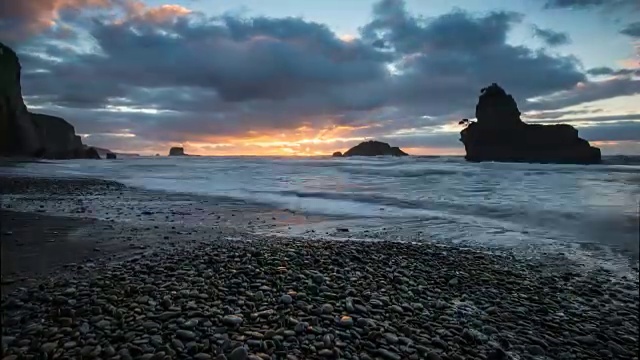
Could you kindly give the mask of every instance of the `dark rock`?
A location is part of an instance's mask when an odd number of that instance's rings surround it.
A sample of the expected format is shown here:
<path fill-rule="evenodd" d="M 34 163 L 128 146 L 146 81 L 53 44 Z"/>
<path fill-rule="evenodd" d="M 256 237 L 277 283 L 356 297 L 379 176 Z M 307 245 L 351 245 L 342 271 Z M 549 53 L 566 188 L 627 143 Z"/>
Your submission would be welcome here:
<path fill-rule="evenodd" d="M 184 149 L 183 147 L 172 147 L 169 152 L 169 156 L 185 156 Z"/>
<path fill-rule="evenodd" d="M 85 146 L 82 151 L 80 156 L 76 156 L 79 158 L 90 159 L 101 159 L 101 158 L 98 152 L 95 148 L 91 147 L 87 147 Z"/>
<path fill-rule="evenodd" d="M 107 153 L 106 156 L 107 159 L 117 159 L 117 158 L 116 154 L 112 153 Z"/>
<path fill-rule="evenodd" d="M 346 157 L 351 156 L 406 156 L 409 155 L 397 147 L 391 147 L 389 144 L 382 142 L 370 140 L 370 141 L 363 142 L 350 149 L 342 155 Z"/>
<path fill-rule="evenodd" d="M 92 152 L 86 152 L 80 137 L 76 135 L 74 127 L 64 119 L 50 115 L 30 113 L 24 103 L 21 92 L 21 66 L 15 51 L 0 42 L 0 155 L 24 157 L 39 157 L 55 159 L 86 158 L 96 158 Z"/>
<path fill-rule="evenodd" d="M 24 103 L 21 92 L 21 85 L 20 81 L 21 73 L 21 66 L 16 53 L 10 48 L 0 42 L 0 154 L 11 156 L 34 156 L 42 151 L 42 146 L 39 142 L 38 132 Z"/>
<path fill-rule="evenodd" d="M 333 157 L 341 157 L 343 156 L 342 152 L 338 151 L 337 151 L 333 153 L 332 156 Z"/>
<path fill-rule="evenodd" d="M 578 132 L 574 127 L 565 124 L 553 125 L 534 125 L 524 123 L 520 118 L 520 112 L 516 103 L 512 96 L 507 94 L 501 87 L 495 84 L 483 89 L 476 107 L 476 114 L 477 122 L 461 121 L 461 123 L 469 125 L 461 132 L 461 140 L 465 146 L 467 161 L 494 161 L 517 162 L 554 163 L 569 163 L 588 164 L 601 162 L 601 154 L 599 149 L 591 146 L 587 141 L 578 137 Z"/>
<path fill-rule="evenodd" d="M 83 146 L 80 137 L 76 135 L 74 127 L 64 119 L 58 117 L 42 114 L 31 113 L 30 117 L 37 130 L 41 147 L 40 157 L 51 159 L 83 158 Z"/>

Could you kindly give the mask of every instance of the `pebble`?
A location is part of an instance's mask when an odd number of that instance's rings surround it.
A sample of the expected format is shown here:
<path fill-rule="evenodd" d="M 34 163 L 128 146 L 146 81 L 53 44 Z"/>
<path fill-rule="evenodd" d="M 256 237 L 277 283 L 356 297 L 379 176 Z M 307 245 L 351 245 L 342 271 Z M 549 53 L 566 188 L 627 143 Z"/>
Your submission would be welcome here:
<path fill-rule="evenodd" d="M 398 354 L 385 349 L 378 349 L 378 353 L 383 359 L 390 360 L 400 360 L 401 358 L 402 357 Z"/>
<path fill-rule="evenodd" d="M 231 352 L 227 358 L 229 360 L 244 360 L 248 359 L 248 352 L 246 348 L 244 347 L 237 347 Z"/>
<path fill-rule="evenodd" d="M 187 330 L 182 330 L 182 329 L 176 331 L 176 335 L 179 339 L 184 340 L 193 340 L 197 338 L 196 334 L 194 332 Z"/>
<path fill-rule="evenodd" d="M 240 317 L 236 315 L 227 315 L 222 319 L 222 323 L 225 325 L 230 326 L 238 326 L 243 323 L 243 318 Z"/>
<path fill-rule="evenodd" d="M 637 349 L 637 330 L 630 326 L 638 314 L 636 297 L 626 296 L 610 278 L 595 276 L 592 269 L 566 283 L 557 269 L 512 258 L 496 258 L 492 255 L 456 249 L 441 250 L 428 245 L 375 242 L 366 245 L 344 242 L 264 241 L 219 241 L 185 250 L 181 245 L 170 248 L 165 255 L 141 256 L 134 261 L 84 270 L 72 266 L 73 276 L 45 283 L 42 287 L 18 291 L 3 306 L 3 355 L 35 358 L 46 352 L 61 358 L 104 358 L 164 360 L 170 358 L 214 359 L 218 360 L 336 358 L 351 360 L 396 359 L 460 360 L 465 359 L 507 360 L 512 354 L 522 359 L 570 355 L 572 360 L 598 358 L 632 359 Z M 464 286 L 464 291 L 450 282 L 454 279 Z"/>

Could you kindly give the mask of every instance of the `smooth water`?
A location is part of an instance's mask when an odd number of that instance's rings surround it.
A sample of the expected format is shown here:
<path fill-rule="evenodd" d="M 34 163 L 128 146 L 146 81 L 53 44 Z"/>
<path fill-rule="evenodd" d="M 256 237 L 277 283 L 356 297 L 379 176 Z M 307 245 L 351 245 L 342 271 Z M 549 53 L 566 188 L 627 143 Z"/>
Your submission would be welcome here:
<path fill-rule="evenodd" d="M 86 176 L 116 180 L 135 187 L 240 199 L 277 208 L 341 218 L 360 228 L 391 226 L 410 232 L 420 230 L 433 240 L 488 245 L 509 245 L 581 247 L 604 246 L 637 258 L 639 237 L 638 213 L 640 201 L 640 160 L 633 158 L 613 158 L 603 165 L 566 165 L 510 163 L 467 163 L 461 157 L 287 158 L 241 157 L 140 157 L 110 161 L 74 160 L 25 165 L 19 168 L 6 168 L 1 170 L 37 176 Z"/>

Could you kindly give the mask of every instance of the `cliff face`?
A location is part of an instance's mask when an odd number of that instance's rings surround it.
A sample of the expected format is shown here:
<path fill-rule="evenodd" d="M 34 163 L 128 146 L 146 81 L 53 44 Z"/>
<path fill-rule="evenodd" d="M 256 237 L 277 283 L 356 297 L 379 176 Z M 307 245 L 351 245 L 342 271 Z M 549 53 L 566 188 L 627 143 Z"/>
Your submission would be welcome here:
<path fill-rule="evenodd" d="M 16 52 L 0 42 L 0 156 L 41 157 L 55 159 L 84 158 L 96 158 L 82 143 L 80 137 L 76 135 L 74 127 L 62 118 L 41 114 L 35 114 L 29 113 L 22 98 L 20 78 L 21 74 L 21 67 Z"/>
<path fill-rule="evenodd" d="M 476 114 L 477 122 L 470 123 L 461 133 L 461 140 L 465 146 L 467 160 L 474 161 L 536 162 L 541 163 L 575 163 L 582 164 L 599 163 L 601 159 L 600 149 L 591 146 L 586 140 L 578 138 L 578 132 L 574 127 L 565 124 L 553 125 L 532 125 L 522 122 L 520 118 L 520 112 L 514 99 L 495 83 L 488 87 L 483 89 L 476 107 Z"/>
<path fill-rule="evenodd" d="M 13 50 L 1 43 L 0 45 L 0 133 L 2 137 L 0 144 L 0 152 L 5 155 L 14 156 L 36 156 L 42 147 L 39 141 L 37 131 L 30 117 L 22 97 L 20 80 L 21 72 L 21 67 L 17 55 Z"/>

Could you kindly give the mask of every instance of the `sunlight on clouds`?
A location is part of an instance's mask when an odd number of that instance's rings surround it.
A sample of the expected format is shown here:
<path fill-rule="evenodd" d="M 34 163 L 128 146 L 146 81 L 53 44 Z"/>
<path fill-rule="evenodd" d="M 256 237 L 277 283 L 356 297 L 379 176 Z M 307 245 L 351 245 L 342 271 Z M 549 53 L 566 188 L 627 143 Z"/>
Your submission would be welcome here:
<path fill-rule="evenodd" d="M 143 113 L 148 114 L 157 114 L 171 112 L 168 110 L 162 110 L 150 108 L 139 108 L 135 107 L 121 106 L 107 105 L 105 108 L 106 111 L 117 112 Z"/>

